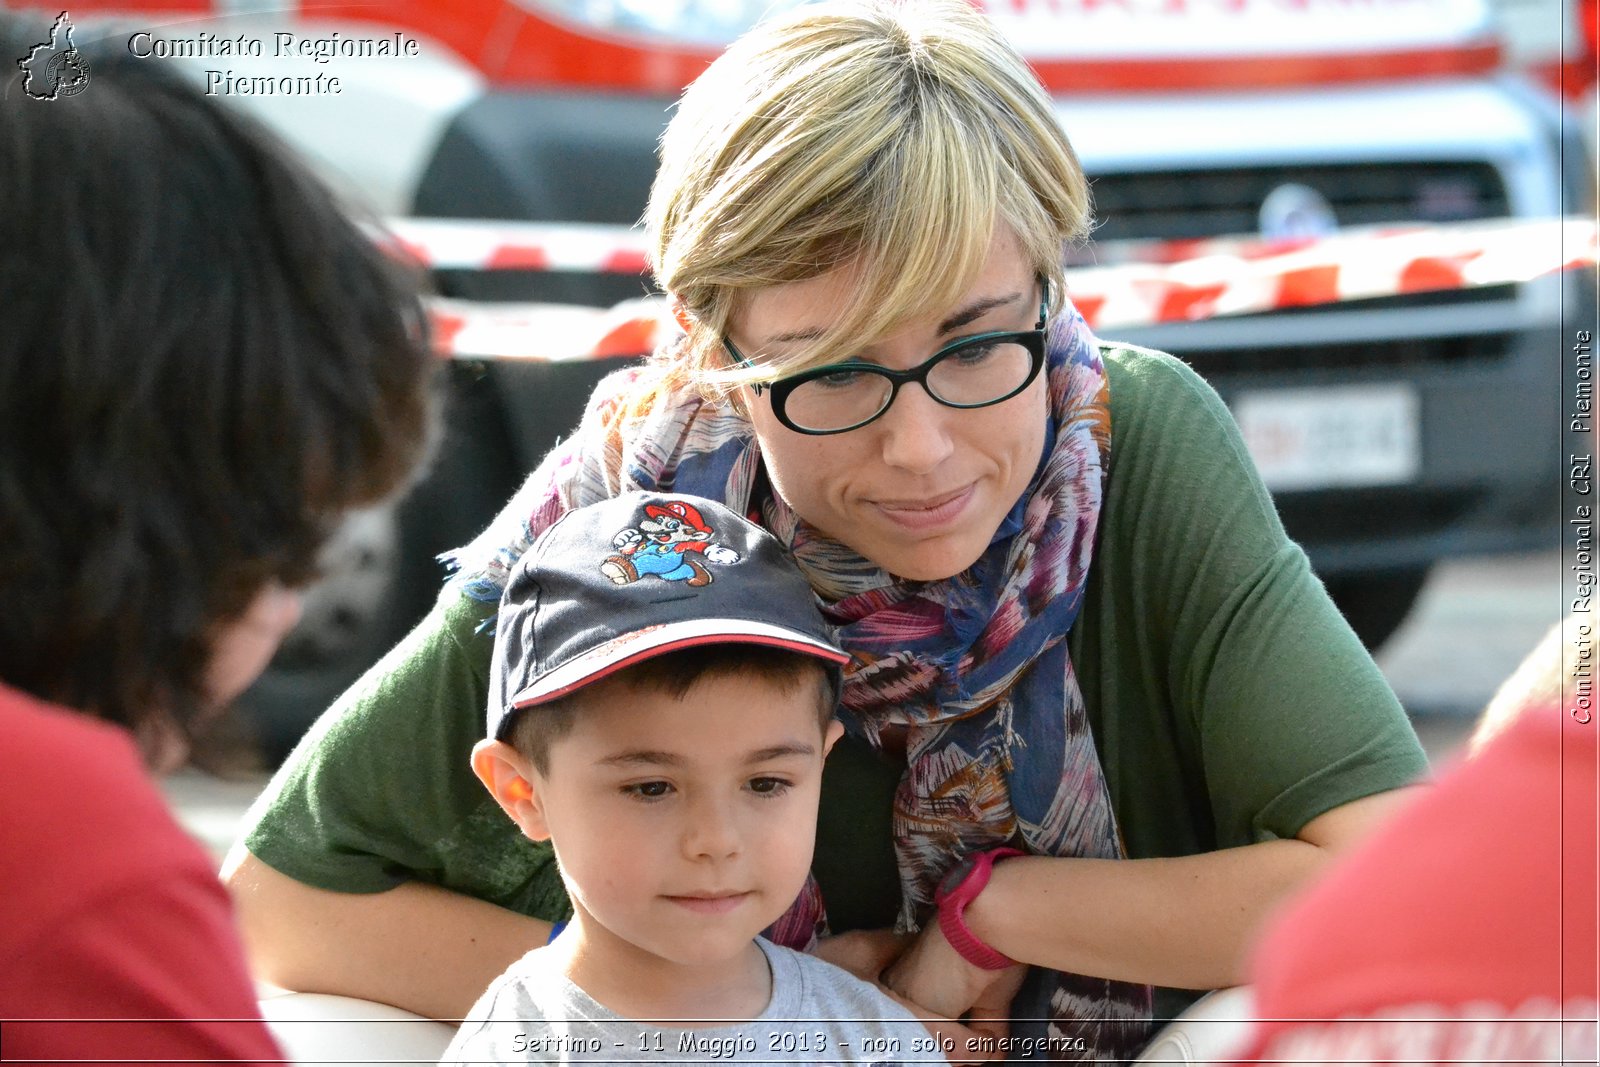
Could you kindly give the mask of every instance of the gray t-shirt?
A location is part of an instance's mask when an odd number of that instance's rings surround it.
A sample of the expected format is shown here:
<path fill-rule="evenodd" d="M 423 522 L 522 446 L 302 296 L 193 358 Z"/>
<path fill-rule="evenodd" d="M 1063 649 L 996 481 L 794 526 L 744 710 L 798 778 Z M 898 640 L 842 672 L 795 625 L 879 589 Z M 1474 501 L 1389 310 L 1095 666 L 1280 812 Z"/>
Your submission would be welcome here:
<path fill-rule="evenodd" d="M 721 1062 L 739 1064 L 792 1063 L 893 1065 L 903 1063 L 948 1063 L 936 1040 L 914 1016 L 870 985 L 831 964 L 757 938 L 772 973 L 772 997 L 760 1017 L 733 1025 L 690 1029 L 660 1028 L 623 1018 L 600 1004 L 545 961 L 551 957 L 535 949 L 495 980 L 474 1006 L 441 1060 L 446 1065 L 549 1063 L 584 1065 Z"/>

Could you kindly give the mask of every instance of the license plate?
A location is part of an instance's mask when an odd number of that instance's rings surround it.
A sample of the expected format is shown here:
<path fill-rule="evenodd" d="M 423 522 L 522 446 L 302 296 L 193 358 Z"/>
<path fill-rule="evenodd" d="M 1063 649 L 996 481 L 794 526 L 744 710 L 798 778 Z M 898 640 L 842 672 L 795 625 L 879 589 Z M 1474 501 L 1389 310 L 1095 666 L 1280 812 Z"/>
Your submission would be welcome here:
<path fill-rule="evenodd" d="M 1247 446 L 1267 487 L 1276 491 L 1403 484 L 1414 480 L 1420 471 L 1420 421 L 1418 397 L 1413 389 L 1402 384 L 1247 392 L 1236 395 L 1231 406 Z"/>

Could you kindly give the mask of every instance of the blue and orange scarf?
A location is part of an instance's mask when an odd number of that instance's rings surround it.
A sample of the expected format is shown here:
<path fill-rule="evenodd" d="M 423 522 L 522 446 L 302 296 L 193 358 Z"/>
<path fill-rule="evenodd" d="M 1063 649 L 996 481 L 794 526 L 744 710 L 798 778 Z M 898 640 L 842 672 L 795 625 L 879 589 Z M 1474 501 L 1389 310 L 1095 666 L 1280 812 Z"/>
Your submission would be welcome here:
<path fill-rule="evenodd" d="M 931 582 L 902 582 L 807 524 L 765 486 L 757 441 L 744 417 L 695 393 L 662 389 L 652 368 L 632 368 L 610 376 L 598 387 L 577 433 L 550 453 L 494 527 L 456 556 L 467 595 L 498 601 L 510 568 L 540 533 L 566 511 L 629 491 L 682 492 L 713 498 L 759 520 L 784 543 L 811 584 L 853 661 L 846 668 L 841 714 L 847 730 L 879 747 L 884 727 L 905 726 L 907 766 L 894 799 L 893 825 L 902 892 L 899 928 L 913 932 L 931 918 L 934 887 L 943 873 L 967 853 L 1006 844 L 1043 856 L 1121 858 L 1124 854 L 1065 638 L 1083 603 L 1107 475 L 1111 432 L 1106 377 L 1097 343 L 1071 306 L 1051 327 L 1048 353 L 1049 427 L 1035 477 L 976 564 L 953 578 Z M 1033 968 L 1012 1007 L 1014 1038 L 1032 1038 L 1041 1058 L 1128 1059 L 1149 1035 L 1152 998 L 1150 987 Z M 801 949 L 826 926 L 824 903 L 813 885 L 769 934 Z M 1059 922 L 1093 921 L 1092 916 L 1062 915 Z"/>

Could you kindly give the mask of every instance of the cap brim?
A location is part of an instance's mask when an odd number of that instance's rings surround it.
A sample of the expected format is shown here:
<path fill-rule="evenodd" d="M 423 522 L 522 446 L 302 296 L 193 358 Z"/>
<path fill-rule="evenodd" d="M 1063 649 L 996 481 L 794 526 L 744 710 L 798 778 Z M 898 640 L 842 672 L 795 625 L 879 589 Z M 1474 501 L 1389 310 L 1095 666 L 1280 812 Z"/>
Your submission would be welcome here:
<path fill-rule="evenodd" d="M 586 652 L 539 677 L 508 700 L 507 708 L 512 711 L 556 699 L 645 659 L 682 649 L 711 644 L 744 644 L 784 649 L 842 665 L 849 661 L 849 656 L 836 646 L 797 631 L 745 619 L 704 618 L 664 624 L 625 634 Z"/>

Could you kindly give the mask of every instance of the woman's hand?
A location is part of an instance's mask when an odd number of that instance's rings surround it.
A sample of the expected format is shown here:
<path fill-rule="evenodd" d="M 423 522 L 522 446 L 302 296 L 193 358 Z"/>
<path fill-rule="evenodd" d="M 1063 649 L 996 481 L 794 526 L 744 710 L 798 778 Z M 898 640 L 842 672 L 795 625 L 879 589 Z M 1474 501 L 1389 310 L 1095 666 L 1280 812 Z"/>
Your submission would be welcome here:
<path fill-rule="evenodd" d="M 983 972 L 991 978 L 1017 972 L 1013 981 L 994 983 L 963 1012 L 947 1015 L 900 993 L 886 984 L 881 976 L 917 941 L 917 936 L 882 929 L 852 931 L 825 939 L 817 947 L 815 955 L 871 983 L 923 1022 L 928 1031 L 940 1042 L 952 1064 L 972 1064 L 1005 1058 L 1001 1040 L 1009 1034 L 1009 1003 L 1027 968 L 1020 966 L 1001 972 Z M 955 1019 L 971 1009 L 965 1024 Z"/>
<path fill-rule="evenodd" d="M 883 982 L 893 992 L 938 1014 L 957 1019 L 971 1012 L 975 1018 L 1005 1018 L 1011 1001 L 1026 974 L 1026 965 L 1018 964 L 996 971 L 979 968 L 965 960 L 948 942 L 936 921 L 930 921 L 883 973 Z"/>

